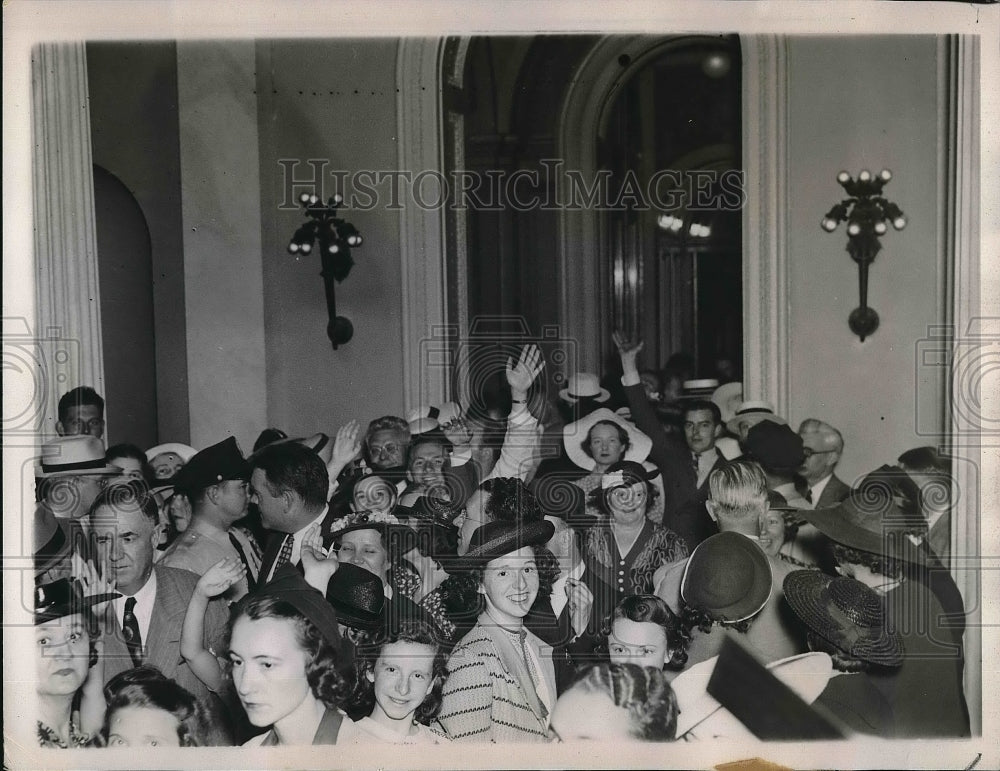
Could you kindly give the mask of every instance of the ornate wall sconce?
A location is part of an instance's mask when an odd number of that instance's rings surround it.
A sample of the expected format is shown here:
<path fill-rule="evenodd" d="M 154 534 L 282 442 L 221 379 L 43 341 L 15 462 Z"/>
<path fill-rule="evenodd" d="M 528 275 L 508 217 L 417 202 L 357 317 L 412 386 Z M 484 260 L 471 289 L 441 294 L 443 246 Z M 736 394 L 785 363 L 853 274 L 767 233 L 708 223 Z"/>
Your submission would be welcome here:
<path fill-rule="evenodd" d="M 879 237 L 888 231 L 887 221 L 895 230 L 902 230 L 908 221 L 897 205 L 882 196 L 882 188 L 893 178 L 889 169 L 884 169 L 875 177 L 867 170 L 862 170 L 855 181 L 845 170 L 838 173 L 837 180 L 850 197 L 835 205 L 821 221 L 821 227 L 828 232 L 833 232 L 841 222 L 847 221 L 848 243 L 846 249 L 854 261 L 858 264 L 860 305 L 851 312 L 848 320 L 851 331 L 858 335 L 862 342 L 879 327 L 879 317 L 875 310 L 867 306 L 868 280 L 868 270 L 881 248 Z"/>
<path fill-rule="evenodd" d="M 320 251 L 328 314 L 327 334 L 335 350 L 353 337 L 353 326 L 347 318 L 336 314 L 335 282 L 341 282 L 346 278 L 354 264 L 351 254 L 351 248 L 361 246 L 363 238 L 352 224 L 336 216 L 337 211 L 343 200 L 340 195 L 332 196 L 325 205 L 313 194 L 303 193 L 299 199 L 309 220 L 296 230 L 288 246 L 289 253 L 309 255 L 315 243 Z"/>

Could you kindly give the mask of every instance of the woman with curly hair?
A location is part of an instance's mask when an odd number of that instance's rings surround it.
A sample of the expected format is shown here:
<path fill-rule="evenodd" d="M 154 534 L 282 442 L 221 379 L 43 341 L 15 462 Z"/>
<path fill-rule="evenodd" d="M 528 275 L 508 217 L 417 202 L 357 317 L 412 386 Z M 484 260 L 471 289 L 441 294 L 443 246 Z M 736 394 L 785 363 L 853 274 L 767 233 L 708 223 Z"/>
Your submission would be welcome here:
<path fill-rule="evenodd" d="M 294 567 L 287 565 L 279 569 L 271 581 L 256 592 L 247 596 L 236 605 L 230 623 L 229 661 L 233 684 L 251 725 L 271 729 L 247 742 L 244 746 L 335 744 L 345 715 L 339 708 L 347 693 L 347 687 L 337 667 L 341 642 L 336 613 L 321 593 L 308 585 Z"/>
<path fill-rule="evenodd" d="M 585 671 L 575 684 L 559 698 L 552 719 L 552 731 L 560 741 L 585 740 L 616 741 L 627 740 L 652 741 L 675 741 L 678 713 L 677 699 L 662 670 L 656 667 L 644 667 L 630 663 L 598 664 Z"/>
<path fill-rule="evenodd" d="M 440 644 L 438 631 L 432 621 L 415 614 L 366 634 L 362 639 L 355 657 L 355 686 L 350 702 L 350 713 L 366 715 L 353 723 L 344 723 L 338 744 L 367 744 L 374 742 L 413 744 L 438 743 L 448 740 L 436 720 L 441 704 L 442 687 L 447 676 L 445 648 Z"/>
<path fill-rule="evenodd" d="M 103 735 L 105 744 L 110 747 L 177 746 L 189 747 L 206 745 L 208 734 L 205 715 L 199 703 L 190 692 L 152 666 L 141 666 L 116 675 L 106 686 L 109 700 Z"/>
<path fill-rule="evenodd" d="M 543 520 L 521 522 L 495 521 L 480 527 L 473 535 L 467 552 L 452 570 L 462 576 L 467 588 L 466 600 L 480 611 L 476 625 L 457 644 L 448 662 L 449 677 L 445 684 L 439 720 L 452 740 L 471 742 L 548 742 L 549 716 L 557 696 L 551 648 L 525 627 L 524 620 L 540 592 L 549 593 L 558 568 L 552 555 L 542 546 L 553 536 L 553 524 Z"/>
<path fill-rule="evenodd" d="M 610 661 L 617 664 L 635 664 L 646 667 L 663 668 L 675 673 L 682 669 L 687 661 L 687 645 L 689 640 L 679 620 L 662 599 L 653 595 L 636 595 L 627 597 L 616 606 L 604 629 Z"/>
<path fill-rule="evenodd" d="M 600 486 L 592 494 L 592 501 L 604 517 L 605 523 L 590 530 L 585 546 L 587 566 L 600 578 L 615 589 L 618 602 L 628 595 L 653 593 L 653 575 L 663 565 L 678 561 L 688 556 L 688 548 L 682 538 L 672 531 L 649 520 L 647 514 L 658 493 L 650 478 L 650 473 L 639 463 L 624 461 L 613 465 L 602 475 Z"/>

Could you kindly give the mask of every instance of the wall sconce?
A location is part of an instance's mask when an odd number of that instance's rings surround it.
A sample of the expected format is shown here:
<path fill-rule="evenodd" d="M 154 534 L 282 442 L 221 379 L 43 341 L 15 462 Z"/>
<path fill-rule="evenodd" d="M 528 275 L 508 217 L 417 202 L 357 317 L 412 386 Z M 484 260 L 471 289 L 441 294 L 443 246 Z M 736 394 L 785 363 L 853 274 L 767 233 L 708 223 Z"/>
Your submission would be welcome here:
<path fill-rule="evenodd" d="M 354 264 L 351 254 L 351 248 L 361 246 L 363 238 L 353 225 L 335 216 L 343 199 L 339 194 L 334 196 L 324 205 L 315 194 L 303 193 L 299 199 L 309 220 L 296 230 L 288 246 L 289 253 L 309 255 L 316 243 L 320 251 L 328 314 L 327 334 L 335 350 L 353 337 L 353 326 L 347 318 L 336 314 L 335 282 L 341 282 L 346 278 Z"/>
<path fill-rule="evenodd" d="M 862 170 L 855 181 L 845 170 L 837 174 L 837 180 L 850 196 L 833 207 L 821 221 L 821 227 L 828 232 L 833 232 L 841 222 L 847 221 L 848 243 L 846 249 L 854 261 L 858 264 L 860 305 L 851 312 L 848 320 L 851 330 L 863 341 L 879 327 L 879 315 L 867 305 L 868 270 L 881 248 L 879 237 L 887 232 L 887 221 L 895 230 L 902 230 L 908 222 L 899 207 L 881 195 L 883 187 L 891 180 L 892 174 L 888 169 L 884 169 L 875 177 L 867 170 Z"/>

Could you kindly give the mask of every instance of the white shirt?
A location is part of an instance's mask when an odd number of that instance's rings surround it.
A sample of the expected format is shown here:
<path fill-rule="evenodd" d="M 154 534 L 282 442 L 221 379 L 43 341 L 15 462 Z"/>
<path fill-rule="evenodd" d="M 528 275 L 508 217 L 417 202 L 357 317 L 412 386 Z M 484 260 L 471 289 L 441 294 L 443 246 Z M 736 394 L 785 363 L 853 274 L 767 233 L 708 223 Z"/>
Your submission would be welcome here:
<path fill-rule="evenodd" d="M 810 487 L 812 501 L 810 502 L 806 499 L 806 506 L 803 508 L 814 509 L 822 494 L 832 477 L 832 473 L 825 477 L 815 484 Z"/>
<path fill-rule="evenodd" d="M 133 612 L 138 622 L 141 642 L 144 650 L 148 647 L 148 635 L 153 609 L 155 603 L 157 584 L 157 578 L 154 570 L 145 584 L 134 596 L 136 602 Z M 122 596 L 112 601 L 119 629 L 123 627 L 124 622 L 125 604 L 128 596 Z"/>
<path fill-rule="evenodd" d="M 328 506 L 324 506 L 324 508 L 316 518 L 305 525 L 304 527 L 292 534 L 293 541 L 290 560 L 290 564 L 296 565 L 301 559 L 302 546 L 305 534 L 313 525 L 321 525 L 328 512 Z M 276 559 L 267 577 L 268 582 L 273 576 L 274 572 L 277 567 L 277 561 Z"/>
<path fill-rule="evenodd" d="M 712 448 L 699 454 L 698 459 L 698 469 L 697 474 L 696 487 L 701 487 L 714 467 L 720 455 L 714 446 Z M 692 450 L 692 458 L 694 453 Z"/>
<path fill-rule="evenodd" d="M 550 600 L 555 617 L 558 619 L 568 602 L 568 597 L 566 591 L 567 583 L 569 579 L 580 580 L 585 569 L 585 563 L 581 559 L 577 566 L 576 566 L 566 574 L 562 574 L 557 578 L 553 584 Z"/>

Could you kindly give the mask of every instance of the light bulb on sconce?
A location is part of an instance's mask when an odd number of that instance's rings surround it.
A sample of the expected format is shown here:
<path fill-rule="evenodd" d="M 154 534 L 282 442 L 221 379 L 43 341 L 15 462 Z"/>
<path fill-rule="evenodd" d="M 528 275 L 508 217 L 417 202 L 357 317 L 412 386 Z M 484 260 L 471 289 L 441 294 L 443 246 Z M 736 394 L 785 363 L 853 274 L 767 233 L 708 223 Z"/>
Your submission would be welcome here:
<path fill-rule="evenodd" d="M 883 197 L 883 187 L 893 178 L 890 169 L 883 169 L 875 178 L 868 169 L 863 169 L 855 180 L 845 171 L 838 172 L 836 179 L 850 197 L 834 205 L 821 221 L 821 228 L 827 232 L 833 232 L 841 222 L 847 222 L 848 245 L 847 251 L 858 266 L 860 305 L 850 313 L 848 321 L 852 332 L 858 335 L 862 342 L 878 328 L 880 321 L 877 312 L 868 306 L 868 275 L 870 266 L 881 249 L 879 237 L 887 233 L 887 222 L 891 222 L 893 229 L 902 230 L 907 224 L 906 217 L 897 205 Z"/>

